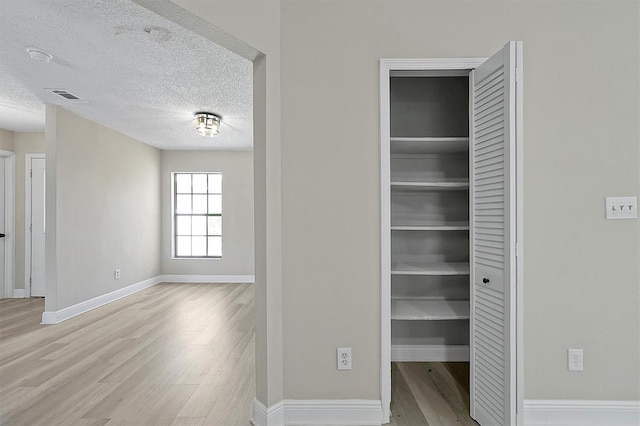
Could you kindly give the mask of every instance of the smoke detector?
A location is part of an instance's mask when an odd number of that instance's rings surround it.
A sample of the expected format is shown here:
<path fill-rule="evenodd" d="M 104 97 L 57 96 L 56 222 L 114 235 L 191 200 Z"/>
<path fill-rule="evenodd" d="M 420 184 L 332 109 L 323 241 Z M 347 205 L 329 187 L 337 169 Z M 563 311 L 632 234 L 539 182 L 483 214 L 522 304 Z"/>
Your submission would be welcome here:
<path fill-rule="evenodd" d="M 53 59 L 52 55 L 42 50 L 36 48 L 30 47 L 26 49 L 26 50 L 30 57 L 35 60 L 41 62 L 49 62 Z"/>

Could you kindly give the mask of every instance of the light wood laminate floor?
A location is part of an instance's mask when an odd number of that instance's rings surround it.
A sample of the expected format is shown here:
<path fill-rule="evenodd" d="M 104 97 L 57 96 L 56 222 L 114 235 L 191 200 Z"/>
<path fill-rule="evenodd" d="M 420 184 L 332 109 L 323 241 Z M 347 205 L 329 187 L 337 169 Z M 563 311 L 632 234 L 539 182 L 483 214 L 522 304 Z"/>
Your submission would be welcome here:
<path fill-rule="evenodd" d="M 45 299 L 0 299 L 0 425 L 248 425 L 254 392 L 254 290 L 251 284 L 161 284 L 56 325 L 43 326 L 40 321 Z M 468 363 L 392 363 L 392 425 L 477 425 L 469 416 Z"/>
<path fill-rule="evenodd" d="M 44 306 L 43 299 L 0 299 L 0 425 L 248 425 L 254 392 L 254 287 L 250 284 L 160 284 L 59 324 L 46 326 L 39 324 Z"/>
<path fill-rule="evenodd" d="M 469 363 L 446 363 L 438 362 L 406 363 L 392 363 L 392 379 L 391 426 L 407 425 L 416 426 L 420 425 L 441 426 L 462 425 L 477 426 L 477 424 L 469 415 Z"/>

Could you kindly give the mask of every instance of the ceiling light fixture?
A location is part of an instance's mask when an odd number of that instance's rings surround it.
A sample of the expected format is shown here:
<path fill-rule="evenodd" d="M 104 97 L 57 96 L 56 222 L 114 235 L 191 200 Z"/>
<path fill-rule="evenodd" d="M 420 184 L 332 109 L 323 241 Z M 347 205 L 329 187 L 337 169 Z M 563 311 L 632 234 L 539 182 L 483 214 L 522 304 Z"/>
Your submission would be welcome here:
<path fill-rule="evenodd" d="M 26 49 L 26 50 L 30 57 L 35 60 L 42 62 L 50 62 L 53 58 L 54 57 L 50 54 L 37 48 L 30 47 Z"/>
<path fill-rule="evenodd" d="M 213 137 L 219 133 L 219 126 L 221 121 L 221 117 L 215 114 L 207 112 L 196 112 L 195 115 L 196 127 L 196 131 L 201 135 L 207 137 Z"/>

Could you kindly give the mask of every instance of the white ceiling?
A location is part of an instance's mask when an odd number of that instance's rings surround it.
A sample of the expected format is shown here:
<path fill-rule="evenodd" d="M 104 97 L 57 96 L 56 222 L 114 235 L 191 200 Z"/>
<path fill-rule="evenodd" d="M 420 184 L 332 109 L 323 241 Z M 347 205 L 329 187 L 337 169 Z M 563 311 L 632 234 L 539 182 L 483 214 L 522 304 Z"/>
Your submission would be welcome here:
<path fill-rule="evenodd" d="M 44 103 L 59 105 L 77 114 L 161 149 L 252 149 L 252 65 L 250 61 L 128 0 L 0 0 L 0 128 L 15 131 L 44 131 Z M 197 111 L 209 111 L 223 116 L 219 135 L 213 138 L 205 138 L 195 133 L 193 115 Z M 26 52 L 26 47 L 35 47 L 53 55 L 54 59 L 48 63 L 32 60 Z M 66 100 L 44 89 L 65 89 L 81 98 L 83 102 Z"/>

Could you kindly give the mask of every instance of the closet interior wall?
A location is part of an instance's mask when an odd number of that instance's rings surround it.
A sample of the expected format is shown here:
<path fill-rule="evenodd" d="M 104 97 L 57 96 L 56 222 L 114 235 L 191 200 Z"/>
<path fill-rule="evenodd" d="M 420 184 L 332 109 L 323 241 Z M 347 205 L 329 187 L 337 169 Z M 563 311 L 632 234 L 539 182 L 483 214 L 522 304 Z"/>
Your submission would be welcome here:
<path fill-rule="evenodd" d="M 395 75 L 391 74 L 390 83 L 391 235 L 391 313 L 392 361 L 468 361 L 469 329 L 469 81 L 468 75 L 436 76 Z"/>

